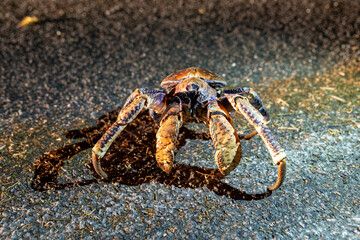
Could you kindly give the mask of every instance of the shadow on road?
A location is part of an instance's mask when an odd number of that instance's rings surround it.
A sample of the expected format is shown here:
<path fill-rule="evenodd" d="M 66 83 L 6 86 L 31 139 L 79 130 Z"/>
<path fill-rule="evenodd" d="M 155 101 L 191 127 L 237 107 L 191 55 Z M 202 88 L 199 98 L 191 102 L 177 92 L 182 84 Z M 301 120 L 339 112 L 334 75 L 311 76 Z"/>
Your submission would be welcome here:
<path fill-rule="evenodd" d="M 271 195 L 271 190 L 261 194 L 248 194 L 221 181 L 223 177 L 217 169 L 213 169 L 202 167 L 191 166 L 180 164 L 175 164 L 171 174 L 168 175 L 158 168 L 155 158 L 156 147 L 155 138 L 158 128 L 147 112 L 141 114 L 131 123 L 127 126 L 120 136 L 116 139 L 107 153 L 102 159 L 102 167 L 109 177 L 108 182 L 116 182 L 126 185 L 138 185 L 155 181 L 167 185 L 173 185 L 177 187 L 190 188 L 199 188 L 206 187 L 218 195 L 222 196 L 224 195 L 235 200 L 254 200 L 263 199 Z M 57 178 L 59 172 L 64 162 L 70 159 L 75 155 L 93 146 L 106 130 L 116 120 L 119 110 L 115 110 L 106 114 L 99 119 L 96 127 L 86 128 L 65 132 L 66 137 L 73 139 L 82 138 L 86 140 L 60 148 L 44 154 L 36 159 L 34 176 L 31 185 L 32 188 L 39 191 L 61 189 L 87 185 L 102 181 L 94 171 L 91 163 L 87 165 L 92 172 L 94 179 L 65 183 L 58 183 Z M 177 145 L 178 149 L 185 145 L 187 139 L 209 139 L 209 134 L 199 134 L 185 128 L 181 128 Z"/>

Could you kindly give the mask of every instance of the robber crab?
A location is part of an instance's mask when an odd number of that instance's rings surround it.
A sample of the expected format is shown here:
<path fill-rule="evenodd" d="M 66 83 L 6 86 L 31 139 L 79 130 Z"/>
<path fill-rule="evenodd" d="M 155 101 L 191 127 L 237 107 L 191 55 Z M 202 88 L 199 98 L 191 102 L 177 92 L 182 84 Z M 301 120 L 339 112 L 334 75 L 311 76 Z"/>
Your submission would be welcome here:
<path fill-rule="evenodd" d="M 161 87 L 165 90 L 137 89 L 129 96 L 116 121 L 105 133 L 92 149 L 92 161 L 95 171 L 103 178 L 107 178 L 107 174 L 102 170 L 100 161 L 121 131 L 142 111 L 148 108 L 151 115 L 158 124 L 159 129 L 156 135 L 156 161 L 162 170 L 169 174 L 172 168 L 176 148 L 175 144 L 181 127 L 187 122 L 193 121 L 206 123 L 209 128 L 212 141 L 216 150 L 215 159 L 220 172 L 225 175 L 234 169 L 241 160 L 241 150 L 240 139 L 233 126 L 229 111 L 239 111 L 254 126 L 255 130 L 242 138 L 248 139 L 258 133 L 261 137 L 270 153 L 274 162 L 278 167 L 278 177 L 276 183 L 268 189 L 274 190 L 280 187 L 284 180 L 286 169 L 286 154 L 274 137 L 270 130 L 266 125 L 269 121 L 270 117 L 259 96 L 250 88 L 239 88 L 228 90 L 222 90 L 227 85 L 224 79 L 207 70 L 191 67 L 171 74 L 162 81 Z"/>

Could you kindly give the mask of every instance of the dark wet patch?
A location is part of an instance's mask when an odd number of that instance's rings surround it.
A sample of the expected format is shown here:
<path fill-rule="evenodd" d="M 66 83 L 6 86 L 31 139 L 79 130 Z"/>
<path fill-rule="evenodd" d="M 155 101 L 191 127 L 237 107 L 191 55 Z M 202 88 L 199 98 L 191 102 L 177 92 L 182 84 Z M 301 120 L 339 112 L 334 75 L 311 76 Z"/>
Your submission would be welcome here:
<path fill-rule="evenodd" d="M 271 195 L 271 190 L 261 194 L 249 194 L 221 181 L 223 177 L 220 172 L 216 169 L 179 164 L 175 164 L 171 173 L 168 175 L 158 167 L 155 158 L 156 147 L 155 138 L 158 128 L 147 112 L 140 114 L 133 122 L 129 124 L 114 142 L 111 147 L 101 161 L 103 170 L 108 174 L 109 178 L 105 182 L 116 182 L 129 186 L 139 185 L 156 181 L 162 184 L 185 188 L 201 188 L 206 187 L 218 195 L 223 196 L 223 195 L 236 200 L 250 200 L 263 199 Z M 36 159 L 34 176 L 31 184 L 32 188 L 39 191 L 61 189 L 87 185 L 101 181 L 99 177 L 95 172 L 89 160 L 88 166 L 94 177 L 93 179 L 64 183 L 59 183 L 57 180 L 58 175 L 65 161 L 70 160 L 77 154 L 87 149 L 92 148 L 95 144 L 116 119 L 118 114 L 118 109 L 105 115 L 98 120 L 96 127 L 90 127 L 65 132 L 66 137 L 74 139 L 85 138 L 85 140 L 80 142 L 63 147 L 49 152 L 42 155 Z M 185 128 L 181 128 L 177 144 L 178 149 L 185 145 L 187 139 L 210 139 L 209 135 L 203 133 L 199 134 Z"/>

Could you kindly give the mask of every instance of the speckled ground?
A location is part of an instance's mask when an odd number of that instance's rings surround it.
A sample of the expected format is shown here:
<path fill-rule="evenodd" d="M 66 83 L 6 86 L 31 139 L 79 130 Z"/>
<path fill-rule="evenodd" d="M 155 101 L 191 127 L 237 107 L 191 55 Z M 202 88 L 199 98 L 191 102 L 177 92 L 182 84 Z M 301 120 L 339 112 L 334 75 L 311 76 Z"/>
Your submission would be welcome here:
<path fill-rule="evenodd" d="M 0 237 L 7 239 L 34 238 L 99 238 L 200 239 L 244 239 L 360 239 L 359 183 L 360 105 L 359 43 L 360 5 L 359 1 L 215 1 L 211 2 L 193 1 L 88 1 L 13 1 L 0 2 L 0 177 L 1 181 L 0 218 Z M 101 116 L 122 106 L 127 96 L 137 87 L 157 88 L 162 78 L 174 71 L 191 66 L 204 67 L 219 74 L 227 80 L 229 87 L 251 86 L 260 94 L 272 116 L 271 128 L 289 156 L 287 179 L 282 187 L 263 199 L 248 201 L 237 199 L 242 190 L 248 193 L 261 193 L 276 180 L 276 169 L 259 137 L 243 142 L 243 160 L 236 169 L 218 184 L 235 194 L 227 194 L 210 184 L 195 183 L 191 186 L 171 183 L 156 175 L 152 181 L 131 184 L 120 181 L 113 183 L 92 181 L 94 175 L 86 166 L 90 158 L 90 149 L 86 149 L 66 161 L 58 177 L 59 183 L 88 181 L 81 186 L 60 190 L 35 191 L 30 186 L 33 176 L 35 159 L 47 152 L 80 142 L 83 138 L 69 139 L 64 135 L 67 130 L 93 127 Z M 184 175 L 203 169 L 216 167 L 213 158 L 214 151 L 209 140 L 191 139 L 178 152 L 176 160 L 184 169 Z M 16 25 L 26 16 L 38 16 L 40 23 L 20 28 Z M 250 127 L 235 113 L 238 133 L 250 131 Z M 131 165 L 124 165 L 131 175 Z M 203 126 L 196 131 L 207 131 Z"/>

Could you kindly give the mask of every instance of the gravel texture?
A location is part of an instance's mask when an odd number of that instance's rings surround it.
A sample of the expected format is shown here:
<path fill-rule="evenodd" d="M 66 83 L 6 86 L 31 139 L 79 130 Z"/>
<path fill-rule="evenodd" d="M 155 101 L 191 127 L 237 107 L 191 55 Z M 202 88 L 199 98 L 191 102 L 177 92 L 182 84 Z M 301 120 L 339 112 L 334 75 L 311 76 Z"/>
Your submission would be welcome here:
<path fill-rule="evenodd" d="M 27 1 L 5 0 L 0 3 L 0 177 L 1 181 L 0 206 L 0 235 L 2 239 L 134 238 L 151 239 L 360 239 L 359 181 L 360 109 L 359 1 L 305 1 L 301 0 L 281 1 L 128 1 Z M 283 186 L 270 194 L 262 194 L 276 180 L 276 170 L 264 145 L 259 137 L 243 142 L 243 158 L 238 167 L 223 179 L 214 179 L 206 174 L 217 166 L 213 160 L 214 148 L 205 135 L 184 141 L 188 135 L 184 133 L 176 159 L 178 170 L 173 177 L 164 175 L 154 166 L 151 154 L 130 133 L 116 143 L 111 154 L 107 158 L 115 170 L 121 169 L 117 179 L 110 182 L 98 181 L 88 165 L 93 142 L 110 121 L 132 91 L 139 87 L 158 88 L 161 79 L 174 71 L 191 66 L 203 67 L 217 73 L 227 80 L 229 88 L 251 86 L 259 93 L 272 116 L 270 127 L 289 156 L 287 178 Z M 48 177 L 50 189 L 41 191 L 30 187 L 40 160 L 51 159 L 52 154 L 62 161 Z M 238 115 L 233 113 L 238 132 L 247 132 L 252 128 Z M 24 27 L 16 27 L 25 16 L 37 16 L 40 22 Z M 140 140 L 151 142 L 154 128 L 150 124 Z M 135 162 L 123 161 L 117 150 L 134 154 Z M 197 132 L 208 132 L 204 126 L 189 126 Z M 139 124 L 131 131 L 138 136 L 143 124 Z M 95 128 L 97 119 L 105 126 Z"/>

